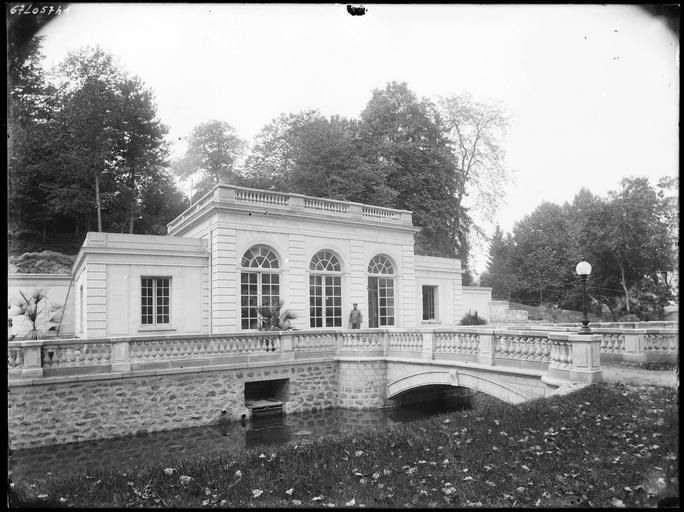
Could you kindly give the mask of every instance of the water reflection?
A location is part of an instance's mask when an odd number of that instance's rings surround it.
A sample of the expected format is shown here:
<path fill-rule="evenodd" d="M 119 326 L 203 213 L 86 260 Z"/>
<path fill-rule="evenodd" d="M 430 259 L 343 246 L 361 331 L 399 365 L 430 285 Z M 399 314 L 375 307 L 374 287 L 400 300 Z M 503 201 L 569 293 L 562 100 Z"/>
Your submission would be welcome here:
<path fill-rule="evenodd" d="M 174 461 L 188 457 L 204 457 L 221 453 L 237 453 L 247 448 L 262 445 L 274 446 L 298 439 L 310 439 L 328 434 L 342 433 L 365 428 L 385 428 L 394 423 L 411 421 L 415 419 L 466 408 L 470 406 L 469 400 L 460 397 L 387 409 L 363 410 L 331 409 L 233 422 L 223 422 L 215 425 L 152 433 L 142 436 L 119 438 L 46 447 L 17 451 L 12 458 L 13 481 L 34 481 L 51 475 L 74 473 L 92 474 L 98 471 L 138 469 L 162 463 L 168 466 L 173 466 Z"/>

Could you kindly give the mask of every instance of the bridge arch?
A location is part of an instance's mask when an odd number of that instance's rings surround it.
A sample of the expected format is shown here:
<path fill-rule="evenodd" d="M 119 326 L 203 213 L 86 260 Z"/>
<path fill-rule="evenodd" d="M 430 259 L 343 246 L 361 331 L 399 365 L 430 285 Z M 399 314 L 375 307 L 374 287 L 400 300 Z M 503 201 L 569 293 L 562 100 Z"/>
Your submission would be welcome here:
<path fill-rule="evenodd" d="M 524 395 L 520 390 L 514 389 L 494 380 L 469 372 L 436 370 L 422 372 L 399 378 L 387 385 L 387 398 L 391 399 L 403 392 L 425 386 L 438 385 L 447 385 L 455 387 L 464 387 L 484 393 L 511 404 L 520 403 L 532 398 Z"/>

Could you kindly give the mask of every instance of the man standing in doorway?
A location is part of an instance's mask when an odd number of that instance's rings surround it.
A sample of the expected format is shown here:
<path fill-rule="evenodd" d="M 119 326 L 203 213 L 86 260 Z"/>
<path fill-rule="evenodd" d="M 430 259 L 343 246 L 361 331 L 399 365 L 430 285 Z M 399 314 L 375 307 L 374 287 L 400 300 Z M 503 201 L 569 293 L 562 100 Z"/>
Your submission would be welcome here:
<path fill-rule="evenodd" d="M 349 324 L 351 329 L 359 329 L 362 321 L 362 315 L 361 311 L 357 308 L 358 304 L 354 302 L 353 307 L 350 313 L 349 320 Z"/>

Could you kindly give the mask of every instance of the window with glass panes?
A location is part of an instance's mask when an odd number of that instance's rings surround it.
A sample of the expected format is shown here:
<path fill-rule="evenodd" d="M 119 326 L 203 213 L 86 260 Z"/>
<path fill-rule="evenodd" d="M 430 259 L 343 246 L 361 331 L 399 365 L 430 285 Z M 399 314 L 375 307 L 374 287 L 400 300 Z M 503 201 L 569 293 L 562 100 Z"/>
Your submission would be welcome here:
<path fill-rule="evenodd" d="M 341 327 L 342 323 L 341 290 L 341 266 L 337 257 L 331 251 L 323 250 L 315 254 L 310 263 L 310 327 Z"/>
<path fill-rule="evenodd" d="M 273 250 L 266 246 L 255 246 L 246 251 L 241 261 L 242 270 L 241 275 L 241 329 L 256 329 L 258 325 L 258 307 L 279 306 L 279 261 Z"/>
<path fill-rule="evenodd" d="M 431 286 L 423 285 L 422 288 L 423 310 L 423 320 L 436 320 L 436 286 Z"/>
<path fill-rule="evenodd" d="M 394 326 L 394 268 L 388 257 L 383 255 L 378 255 L 371 259 L 368 269 L 369 323 L 369 327 Z"/>
<path fill-rule="evenodd" d="M 143 277 L 141 280 L 141 321 L 142 325 L 166 325 L 170 323 L 170 278 L 166 277 Z"/>

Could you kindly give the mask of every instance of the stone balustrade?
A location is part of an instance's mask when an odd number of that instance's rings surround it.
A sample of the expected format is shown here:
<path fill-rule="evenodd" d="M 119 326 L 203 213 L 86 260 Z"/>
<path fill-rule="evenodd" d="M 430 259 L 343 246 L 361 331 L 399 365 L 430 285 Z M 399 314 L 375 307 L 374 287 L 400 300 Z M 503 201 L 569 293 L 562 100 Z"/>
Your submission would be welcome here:
<path fill-rule="evenodd" d="M 423 333 L 419 331 L 404 331 L 400 332 L 388 332 L 388 349 L 391 353 L 393 351 L 408 352 L 421 352 L 423 345 Z"/>
<path fill-rule="evenodd" d="M 261 361 L 266 362 L 322 358 L 351 357 L 413 358 L 483 364 L 494 366 L 543 370 L 550 368 L 560 371 L 574 369 L 574 348 L 576 340 L 595 341 L 597 354 L 602 338 L 598 336 L 583 336 L 569 333 L 495 329 L 480 327 L 459 327 L 451 330 L 437 329 L 404 330 L 400 329 L 324 330 L 237 333 L 231 334 L 160 336 L 103 339 L 49 340 L 10 342 L 8 353 L 8 372 L 12 378 L 28 378 L 89 373 L 123 373 L 140 370 L 227 365 L 242 365 Z M 668 353 L 677 348 L 670 332 L 643 332 L 636 341 L 625 334 L 624 347 L 640 346 L 644 353 Z"/>
<path fill-rule="evenodd" d="M 678 354 L 678 335 L 677 322 L 657 322 L 670 327 L 659 327 L 639 328 L 639 326 L 652 325 L 656 322 L 629 322 L 627 323 L 604 323 L 590 324 L 591 334 L 601 336 L 601 359 L 605 361 L 620 361 L 640 363 L 653 362 L 675 362 Z M 543 326 L 544 331 L 548 333 L 578 333 L 579 329 L 575 324 L 556 324 L 552 326 Z M 532 331 L 526 326 L 517 326 L 513 328 L 526 333 Z M 543 327 L 535 326 L 537 330 Z"/>
<path fill-rule="evenodd" d="M 460 354 L 475 355 L 479 354 L 480 336 L 478 333 L 467 332 L 441 331 L 436 331 L 434 334 L 435 345 L 434 352 L 438 354 Z"/>
<path fill-rule="evenodd" d="M 105 366 L 110 364 L 112 345 L 108 340 L 61 340 L 46 342 L 42 347 L 42 362 L 43 368 L 79 367 L 96 366 Z"/>
<path fill-rule="evenodd" d="M 134 362 L 203 358 L 226 355 L 232 355 L 279 352 L 281 347 L 280 336 L 273 334 L 245 335 L 235 335 L 199 337 L 161 338 L 133 340 L 129 341 L 129 361 Z"/>
<path fill-rule="evenodd" d="M 274 361 L 294 359 L 348 357 L 357 354 L 367 357 L 391 357 L 470 362 L 495 366 L 542 370 L 547 368 L 558 372 L 576 370 L 579 364 L 591 369 L 599 366 L 593 362 L 598 357 L 611 357 L 634 362 L 675 361 L 678 353 L 678 332 L 674 329 L 595 329 L 590 336 L 560 329 L 545 331 L 518 329 L 494 329 L 481 326 L 463 327 L 451 329 L 416 329 L 318 330 L 269 332 L 252 332 L 231 334 L 160 336 L 102 339 L 77 339 L 8 342 L 8 374 L 13 378 L 31 378 L 43 376 L 90 373 L 127 372 L 152 368 L 176 368 L 188 366 L 239 364 L 257 361 Z"/>
<path fill-rule="evenodd" d="M 412 226 L 412 212 L 408 211 L 367 205 L 359 203 L 307 196 L 299 194 L 285 193 L 225 185 L 221 184 L 203 197 L 196 203 L 166 225 L 170 234 L 187 221 L 218 205 L 240 208 L 249 207 L 266 208 L 275 212 L 286 212 L 295 213 L 299 211 L 308 215 L 333 215 L 342 219 L 347 219 L 355 221 L 388 223 L 408 226 Z"/>

